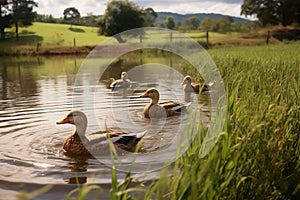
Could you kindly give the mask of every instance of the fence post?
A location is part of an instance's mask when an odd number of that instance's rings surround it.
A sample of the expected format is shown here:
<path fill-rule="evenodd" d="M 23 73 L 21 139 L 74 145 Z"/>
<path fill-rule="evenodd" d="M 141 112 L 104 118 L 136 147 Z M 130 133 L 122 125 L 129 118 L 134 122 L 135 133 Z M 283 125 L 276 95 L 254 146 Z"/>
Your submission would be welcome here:
<path fill-rule="evenodd" d="M 76 47 L 76 38 L 74 36 L 73 41 L 74 47 Z"/>
<path fill-rule="evenodd" d="M 206 34 L 206 41 L 208 47 L 209 44 L 209 31 L 207 29 Z"/>
<path fill-rule="evenodd" d="M 269 42 L 270 36 L 270 31 L 269 29 L 267 33 L 266 43 L 268 46 Z"/>
<path fill-rule="evenodd" d="M 173 35 L 172 31 L 170 34 L 170 42 L 172 42 Z"/>
<path fill-rule="evenodd" d="M 38 52 L 41 45 L 40 43 L 37 43 L 36 50 L 36 52 Z"/>
<path fill-rule="evenodd" d="M 141 44 L 142 42 L 142 33 L 140 33 L 140 37 L 139 38 Z"/>
<path fill-rule="evenodd" d="M 142 35 L 142 33 L 140 33 L 139 39 L 140 41 L 140 43 L 141 45 L 143 41 L 141 40 L 143 40 Z M 140 54 L 142 54 L 143 53 L 143 49 L 141 48 L 140 50 Z"/>

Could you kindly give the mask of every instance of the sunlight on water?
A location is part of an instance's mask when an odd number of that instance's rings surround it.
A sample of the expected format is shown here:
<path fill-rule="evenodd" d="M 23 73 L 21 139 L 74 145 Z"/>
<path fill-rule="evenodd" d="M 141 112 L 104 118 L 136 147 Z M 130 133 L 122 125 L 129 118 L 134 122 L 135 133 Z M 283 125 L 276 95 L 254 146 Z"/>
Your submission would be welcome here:
<path fill-rule="evenodd" d="M 71 58 L 57 57 L 48 58 L 1 59 L 0 64 L 0 133 L 0 178 L 7 185 L 12 185 L 16 182 L 36 184 L 57 184 L 74 183 L 74 177 L 80 177 L 82 182 L 97 183 L 109 183 L 111 174 L 109 166 L 104 165 L 93 159 L 85 159 L 77 160 L 64 156 L 61 146 L 64 140 L 75 128 L 70 125 L 59 126 L 54 123 L 65 117 L 67 113 L 74 109 L 79 109 L 88 113 L 93 111 L 96 118 L 88 117 L 89 123 L 88 132 L 94 131 L 108 127 L 130 132 L 148 131 L 142 148 L 149 152 L 154 152 L 158 149 L 168 146 L 172 141 L 176 132 L 178 132 L 180 123 L 176 117 L 167 119 L 163 127 L 155 126 L 142 116 L 144 105 L 149 104 L 149 99 L 136 98 L 150 87 L 157 87 L 161 93 L 161 101 L 172 100 L 184 102 L 181 84 L 182 72 L 178 71 L 180 62 L 171 62 L 169 57 L 156 58 L 161 64 L 147 64 L 130 62 L 125 60 L 114 63 L 107 69 L 97 83 L 90 84 L 88 77 L 84 77 L 79 85 L 74 86 L 76 79 L 77 72 L 83 59 L 79 58 Z M 125 97 L 123 93 L 111 91 L 108 87 L 112 78 L 118 79 L 122 71 L 126 71 L 133 85 L 127 92 Z M 200 109 L 206 110 L 200 115 L 203 121 L 209 121 L 209 94 L 204 94 L 201 98 L 206 105 Z M 171 63 L 175 63 L 173 67 L 178 69 L 170 72 L 170 68 L 165 66 Z M 126 175 L 120 171 L 117 177 L 121 178 Z M 197 105 L 197 99 L 195 94 L 192 102 Z"/>

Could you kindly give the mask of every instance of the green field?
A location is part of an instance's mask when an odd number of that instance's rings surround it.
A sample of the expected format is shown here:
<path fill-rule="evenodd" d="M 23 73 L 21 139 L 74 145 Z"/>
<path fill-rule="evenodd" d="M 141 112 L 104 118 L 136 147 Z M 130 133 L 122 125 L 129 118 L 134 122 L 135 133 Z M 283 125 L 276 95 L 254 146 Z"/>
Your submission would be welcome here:
<path fill-rule="evenodd" d="M 41 23 L 37 22 L 32 26 L 25 28 L 20 28 L 20 34 L 21 38 L 20 42 L 24 44 L 30 44 L 33 42 L 39 42 L 45 45 L 50 45 L 72 46 L 74 45 L 73 40 L 75 37 L 76 41 L 76 45 L 80 46 L 89 45 L 96 45 L 102 42 L 106 37 L 98 35 L 98 28 L 94 27 L 75 26 L 75 25 L 71 26 L 69 25 L 61 24 Z"/>
<path fill-rule="evenodd" d="M 62 51 L 66 52 L 74 50 L 74 44 L 78 48 L 86 46 L 96 46 L 109 37 L 99 36 L 97 27 L 73 26 L 62 24 L 41 23 L 35 22 L 32 26 L 26 27 L 21 27 L 19 30 L 19 41 L 16 41 L 14 34 L 14 28 L 6 29 L 7 40 L 0 41 L 0 55 L 27 55 L 31 54 L 37 50 L 37 43 L 41 44 L 39 51 L 46 51 L 50 49 L 55 49 L 57 52 Z M 209 39 L 210 47 L 219 46 L 243 46 L 264 45 L 265 43 L 267 30 L 262 30 L 252 33 L 231 33 L 225 34 L 209 32 Z M 194 32 L 188 32 L 182 33 L 191 38 L 199 42 L 206 47 L 206 32 L 192 31 Z M 270 44 L 280 44 L 278 40 L 271 38 L 270 40 Z"/>
<path fill-rule="evenodd" d="M 74 47 L 74 38 L 77 47 L 89 45 L 94 46 L 100 43 L 108 37 L 103 36 L 99 36 L 97 32 L 98 28 L 94 27 L 74 26 L 59 24 L 44 23 L 40 23 L 36 22 L 31 26 L 24 28 L 24 27 L 19 29 L 19 42 L 12 36 L 8 39 L 0 42 L 0 53 L 6 52 L 10 53 L 21 51 L 21 54 L 26 54 L 29 52 L 35 51 L 37 43 L 41 43 L 41 50 L 46 49 L 68 47 Z M 7 35 L 13 34 L 15 29 L 8 30 L 7 28 L 6 32 L 8 32 Z"/>

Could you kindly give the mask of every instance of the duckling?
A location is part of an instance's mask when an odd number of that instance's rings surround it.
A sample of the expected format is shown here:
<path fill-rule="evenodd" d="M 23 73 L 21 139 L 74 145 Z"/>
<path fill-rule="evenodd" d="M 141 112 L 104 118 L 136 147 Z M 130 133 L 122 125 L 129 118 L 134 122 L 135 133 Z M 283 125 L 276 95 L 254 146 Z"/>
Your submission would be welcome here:
<path fill-rule="evenodd" d="M 155 88 L 149 88 L 145 93 L 140 96 L 140 98 L 150 98 L 151 100 L 150 104 L 147 105 L 144 109 L 144 117 L 147 118 L 157 118 L 168 117 L 177 115 L 181 115 L 182 114 L 180 113 L 186 109 L 186 105 L 182 105 L 179 103 L 172 101 L 163 102 L 159 102 L 159 95 L 160 97 L 159 91 Z"/>
<path fill-rule="evenodd" d="M 114 145 L 117 152 L 125 152 L 123 151 L 135 152 L 138 143 L 142 138 L 144 136 L 146 131 L 139 133 L 131 133 L 131 134 L 120 131 L 113 130 L 111 129 L 107 130 L 99 131 L 93 134 L 94 138 L 89 138 L 86 136 L 87 122 L 87 118 L 85 114 L 81 111 L 72 111 L 62 120 L 55 124 L 67 124 L 67 123 L 75 125 L 76 128 L 73 133 L 68 136 L 65 140 L 63 144 L 63 150 L 66 155 L 75 156 L 81 156 L 104 155 L 109 155 L 110 151 L 110 145 L 108 139 L 109 138 Z"/>
<path fill-rule="evenodd" d="M 127 89 L 128 88 L 131 86 L 131 82 L 128 78 L 127 80 L 127 74 L 126 72 L 122 72 L 121 74 L 121 78 L 114 81 L 112 81 L 114 82 L 110 84 L 110 88 L 113 90 Z"/>

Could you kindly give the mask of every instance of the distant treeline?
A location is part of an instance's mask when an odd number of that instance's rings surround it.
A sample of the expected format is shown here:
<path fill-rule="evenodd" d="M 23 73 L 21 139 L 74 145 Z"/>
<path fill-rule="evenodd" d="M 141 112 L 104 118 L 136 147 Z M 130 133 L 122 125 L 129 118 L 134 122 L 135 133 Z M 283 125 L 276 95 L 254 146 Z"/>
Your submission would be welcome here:
<path fill-rule="evenodd" d="M 218 19 L 214 15 L 210 18 L 209 15 L 200 20 L 198 16 L 192 16 L 187 19 L 183 21 L 176 21 L 176 18 L 174 19 L 175 25 L 172 29 L 175 29 L 181 31 L 185 31 L 196 30 L 216 32 L 222 33 L 235 32 L 246 32 L 257 28 L 260 26 L 256 23 L 251 21 L 246 20 L 242 21 L 236 21 L 233 17 L 221 15 Z M 99 27 L 99 21 L 102 16 L 97 16 L 91 13 L 87 14 L 89 15 L 78 18 L 72 20 L 72 25 L 81 25 L 86 26 Z M 64 24 L 71 24 L 70 20 L 67 20 L 62 17 L 60 18 L 56 18 L 51 15 L 37 14 L 35 20 L 37 22 L 53 23 Z M 155 26 L 166 28 L 171 28 L 167 26 L 167 19 L 174 16 L 171 15 L 167 16 L 164 22 L 157 20 Z M 158 11 L 158 19 L 160 18 L 160 14 Z M 164 15 L 165 13 L 161 14 Z"/>
<path fill-rule="evenodd" d="M 92 14 L 89 14 L 86 16 L 74 19 L 72 21 L 62 18 L 64 17 L 58 18 L 54 18 L 53 15 L 37 14 L 35 20 L 35 22 L 55 23 L 62 24 L 68 24 L 77 25 L 88 26 L 92 26 L 96 27 L 98 26 L 98 22 L 101 16 L 97 16 Z"/>
<path fill-rule="evenodd" d="M 182 22 L 183 21 L 177 21 L 177 22 L 171 17 L 173 16 L 169 16 L 163 24 L 160 24 L 161 27 L 167 26 L 168 28 L 169 21 L 174 20 L 175 24 L 173 29 L 175 29 L 181 31 L 186 31 L 195 30 L 206 31 L 222 33 L 239 32 L 247 32 L 256 29 L 261 26 L 256 22 L 249 21 L 247 20 L 238 22 L 234 21 L 233 17 L 229 16 L 222 16 L 219 18 L 212 18 L 208 16 L 201 20 L 197 17 L 196 16 L 192 16 Z"/>

